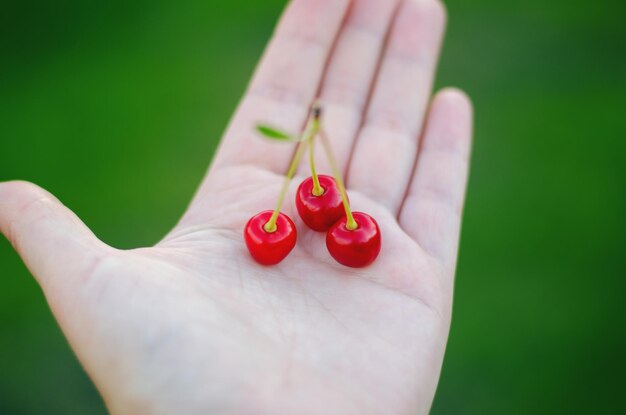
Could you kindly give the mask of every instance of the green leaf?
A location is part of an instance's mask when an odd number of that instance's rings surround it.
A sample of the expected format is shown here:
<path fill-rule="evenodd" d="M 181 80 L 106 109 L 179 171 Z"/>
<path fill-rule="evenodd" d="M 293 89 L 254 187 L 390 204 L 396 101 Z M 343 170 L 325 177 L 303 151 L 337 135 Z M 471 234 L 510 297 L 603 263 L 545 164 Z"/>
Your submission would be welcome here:
<path fill-rule="evenodd" d="M 298 141 L 298 138 L 293 136 L 290 134 L 270 126 L 263 124 L 256 124 L 256 130 L 265 137 L 270 139 L 282 141 Z"/>

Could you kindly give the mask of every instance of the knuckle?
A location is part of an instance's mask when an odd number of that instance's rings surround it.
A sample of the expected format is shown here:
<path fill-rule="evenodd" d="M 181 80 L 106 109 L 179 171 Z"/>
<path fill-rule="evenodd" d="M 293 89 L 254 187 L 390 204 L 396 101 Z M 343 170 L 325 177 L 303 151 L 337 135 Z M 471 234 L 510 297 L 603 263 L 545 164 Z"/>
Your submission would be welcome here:
<path fill-rule="evenodd" d="M 409 137 L 414 135 L 414 132 L 410 122 L 402 111 L 390 109 L 379 111 L 369 116 L 365 125 L 367 128 L 371 128 L 393 134 L 407 136 Z"/>

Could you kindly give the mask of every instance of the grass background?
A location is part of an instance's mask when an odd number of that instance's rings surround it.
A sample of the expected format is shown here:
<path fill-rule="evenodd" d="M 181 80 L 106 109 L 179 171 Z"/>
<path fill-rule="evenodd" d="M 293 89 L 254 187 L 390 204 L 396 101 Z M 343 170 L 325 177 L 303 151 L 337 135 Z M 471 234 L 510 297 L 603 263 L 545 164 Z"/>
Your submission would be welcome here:
<path fill-rule="evenodd" d="M 625 333 L 623 320 L 626 271 L 626 52 L 625 3 L 621 0 L 513 0 L 448 0 L 449 29 L 437 85 L 458 85 L 470 92 L 476 107 L 476 139 L 457 281 L 455 310 L 450 340 L 433 414 L 528 414 L 616 413 L 623 406 Z M 142 0 L 108 2 L 7 0 L 0 15 L 0 179 L 29 179 L 50 190 L 83 218 L 101 239 L 121 249 L 153 244 L 175 223 L 200 181 L 222 131 L 243 90 L 285 1 L 231 0 L 227 2 Z M 0 414 L 105 414 L 101 400 L 71 352 L 47 308 L 43 295 L 7 242 L 0 239 Z"/>

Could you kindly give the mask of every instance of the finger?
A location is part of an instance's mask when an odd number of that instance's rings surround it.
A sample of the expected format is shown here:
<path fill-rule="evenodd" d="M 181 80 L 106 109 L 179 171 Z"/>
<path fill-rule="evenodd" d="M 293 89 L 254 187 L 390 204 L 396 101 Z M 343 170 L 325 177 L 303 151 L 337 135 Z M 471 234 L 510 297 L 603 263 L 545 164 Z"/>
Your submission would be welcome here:
<path fill-rule="evenodd" d="M 445 9 L 439 0 L 403 0 L 390 33 L 388 44 L 362 130 L 357 138 L 348 173 L 348 186 L 383 204 L 396 213 L 404 197 L 404 192 L 411 176 L 417 151 L 419 134 L 430 95 L 446 19 Z"/>
<path fill-rule="evenodd" d="M 385 39 L 399 0 L 354 0 L 338 38 L 321 87 L 320 97 L 324 107 L 324 120 L 325 128 L 332 138 L 335 155 L 344 173 L 352 148 L 354 139 L 362 121 L 364 110 L 382 53 Z M 330 172 L 328 160 L 320 150 L 315 158 L 320 172 Z"/>
<path fill-rule="evenodd" d="M 81 283 L 80 276 L 92 267 L 110 249 L 96 238 L 91 232 L 75 215 L 48 192 L 30 183 L 16 181 L 0 183 L 0 230 L 13 245 L 29 269 L 42 287 L 50 302 L 61 301 L 64 296 L 72 292 Z"/>
<path fill-rule="evenodd" d="M 273 143 L 259 137 L 253 130 L 254 123 L 263 121 L 294 133 L 298 133 L 307 117 L 309 106 L 317 93 L 329 54 L 349 4 L 349 0 L 293 0 L 288 6 L 264 55 L 249 87 L 225 134 L 217 153 L 212 169 L 236 165 L 251 164 L 277 172 L 283 173 L 293 150 L 292 146 Z"/>
<path fill-rule="evenodd" d="M 414 238 L 424 250 L 442 261 L 450 270 L 454 269 L 456 258 L 461 216 L 467 179 L 472 131 L 472 107 L 468 97 L 462 92 L 455 89 L 446 89 L 436 96 L 431 107 L 415 172 L 399 217 L 400 224 L 410 236 Z"/>

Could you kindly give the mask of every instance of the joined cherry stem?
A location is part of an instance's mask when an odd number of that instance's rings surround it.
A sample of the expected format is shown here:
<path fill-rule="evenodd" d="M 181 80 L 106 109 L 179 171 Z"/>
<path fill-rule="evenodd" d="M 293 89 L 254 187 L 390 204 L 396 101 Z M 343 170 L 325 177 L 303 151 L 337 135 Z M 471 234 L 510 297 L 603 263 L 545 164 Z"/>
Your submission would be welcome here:
<path fill-rule="evenodd" d="M 320 112 L 319 108 L 316 104 L 312 109 L 312 114 L 308 121 L 304 132 L 302 135 L 294 155 L 289 166 L 281 191 L 278 198 L 276 206 L 269 220 L 263 227 L 266 232 L 272 233 L 277 231 L 277 220 L 280 214 L 280 210 L 284 201 L 289 185 L 295 174 L 301 159 L 307 147 L 307 144 L 311 146 L 313 139 L 320 129 Z"/>
<path fill-rule="evenodd" d="M 338 186 L 347 219 L 346 228 L 351 231 L 358 229 L 358 224 L 355 220 L 351 210 L 341 172 L 339 168 L 331 148 L 329 140 L 325 132 L 321 127 L 321 107 L 317 103 L 312 106 L 312 112 L 290 164 L 275 208 L 270 218 L 263 228 L 267 233 L 272 233 L 277 231 L 277 220 L 290 183 L 294 176 L 301 159 L 308 145 L 310 156 L 309 160 L 313 183 L 314 184 L 312 192 L 314 196 L 320 196 L 324 193 L 324 189 L 322 188 L 315 168 L 314 157 L 314 141 L 316 136 L 319 135 L 334 176 Z"/>

